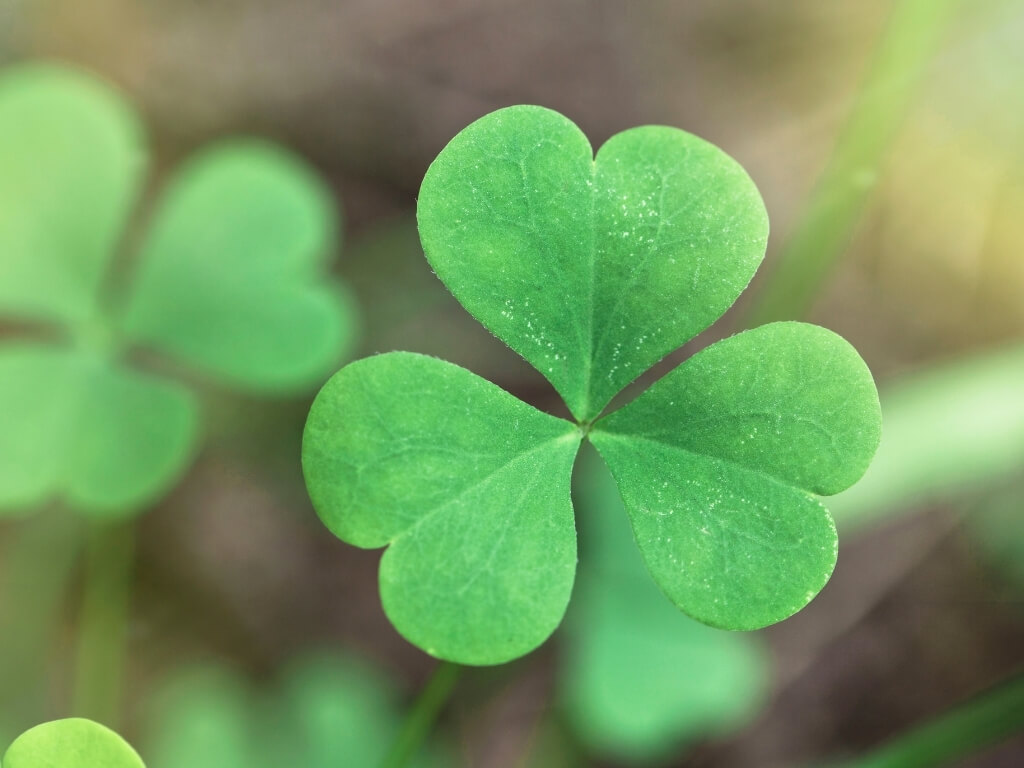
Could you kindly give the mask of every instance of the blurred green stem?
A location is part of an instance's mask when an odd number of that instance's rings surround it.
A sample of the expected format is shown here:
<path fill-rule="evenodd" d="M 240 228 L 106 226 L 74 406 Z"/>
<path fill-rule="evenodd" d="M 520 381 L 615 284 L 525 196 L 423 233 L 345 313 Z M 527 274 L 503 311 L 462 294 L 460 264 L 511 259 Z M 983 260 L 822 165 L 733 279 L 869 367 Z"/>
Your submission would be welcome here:
<path fill-rule="evenodd" d="M 52 646 L 56 627 L 73 569 L 80 553 L 81 527 L 75 519 L 61 510 L 46 510 L 18 523 L 10 542 L 5 549 L 2 579 L 3 591 L 0 607 L 0 636 L 3 642 L 3 652 L 0 656 L 0 719 L 17 733 L 53 714 L 46 711 L 44 698 L 47 655 Z"/>
<path fill-rule="evenodd" d="M 942 40 L 960 0 L 900 0 L 896 3 L 848 121 L 837 140 L 832 156 L 782 249 L 769 279 L 748 312 L 742 326 L 751 327 L 773 321 L 803 317 L 807 313 L 819 289 L 847 245 L 877 177 L 881 163 L 910 102 L 910 96 L 925 73 L 934 51 Z"/>
<path fill-rule="evenodd" d="M 84 590 L 79 623 L 73 707 L 75 716 L 88 717 L 112 728 L 118 728 L 128 617 L 131 595 L 135 531 L 133 522 L 93 523 L 89 532 Z"/>
<path fill-rule="evenodd" d="M 453 690 L 461 669 L 458 665 L 450 662 L 440 662 L 435 668 L 430 679 L 415 702 L 394 744 L 382 763 L 381 768 L 404 768 L 416 756 L 430 732 L 440 712 Z"/>
<path fill-rule="evenodd" d="M 927 768 L 949 764 L 1012 735 L 1024 727 L 1024 674 L 1020 674 L 952 710 L 939 718 L 900 737 L 866 757 L 841 764 L 843 768 Z"/>

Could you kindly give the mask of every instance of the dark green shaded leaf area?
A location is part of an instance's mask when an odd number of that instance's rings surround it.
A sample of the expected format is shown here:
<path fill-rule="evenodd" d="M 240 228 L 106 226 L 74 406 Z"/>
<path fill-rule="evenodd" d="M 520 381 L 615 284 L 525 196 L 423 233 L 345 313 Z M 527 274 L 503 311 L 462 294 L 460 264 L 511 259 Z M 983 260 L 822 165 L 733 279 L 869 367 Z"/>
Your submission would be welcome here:
<path fill-rule="evenodd" d="M 93 721 L 77 718 L 71 718 L 42 724 L 25 732 L 12 743 L 2 760 L 2 768 L 145 768 L 143 761 L 127 742 L 111 730 Z"/>
<path fill-rule="evenodd" d="M 766 654 L 753 636 L 709 628 L 680 613 L 652 583 L 635 545 L 616 483 L 590 450 L 581 458 L 576 500 L 580 508 L 581 567 L 573 602 L 567 617 L 561 694 L 562 704 L 577 735 L 594 753 L 634 764 L 654 764 L 676 759 L 688 742 L 728 731 L 745 723 L 763 699 L 768 673 Z"/>
<path fill-rule="evenodd" d="M 0 346 L 0 410 L 5 416 L 0 437 L 0 510 L 24 510 L 58 497 L 93 517 L 121 516 L 136 512 L 164 494 L 186 470 L 198 442 L 196 402 L 185 385 L 135 368 L 133 348 L 142 346 L 233 387 L 275 394 L 301 391 L 318 383 L 349 351 L 356 319 L 347 291 L 326 278 L 337 229 L 330 195 L 306 164 L 281 149 L 252 140 L 228 142 L 199 154 L 173 178 L 160 198 L 129 279 L 111 271 L 143 180 L 147 156 L 138 119 L 116 91 L 80 71 L 54 65 L 31 64 L 6 70 L 0 77 L 0 320 L 26 329 L 33 341 L 15 339 Z"/>
<path fill-rule="evenodd" d="M 229 669 L 211 666 L 186 669 L 169 682 L 154 700 L 149 710 L 146 745 L 147 763 L 152 768 L 272 768 L 295 765 L 304 768 L 335 768 L 341 758 L 346 766 L 378 766 L 398 734 L 402 715 L 399 696 L 391 681 L 372 668 L 354 660 L 332 655 L 311 655 L 293 662 L 282 671 L 279 686 L 257 689 Z M 430 768 L 453 765 L 438 744 L 428 744 L 410 764 L 415 768 Z"/>
<path fill-rule="evenodd" d="M 835 525 L 817 495 L 837 493 L 859 479 L 879 442 L 880 420 L 877 396 L 869 370 L 854 350 L 834 333 L 802 323 L 778 323 L 740 334 L 700 352 L 619 411 L 599 417 L 612 398 L 639 374 L 717 319 L 748 283 L 763 254 L 768 229 L 763 203 L 747 174 L 717 147 L 669 127 L 640 127 L 612 137 L 593 158 L 587 138 L 565 117 L 538 107 L 511 107 L 484 117 L 455 137 L 428 170 L 418 200 L 418 220 L 425 254 L 440 278 L 475 317 L 545 374 L 564 399 L 579 425 L 544 416 L 465 370 L 428 358 L 393 353 L 350 365 L 327 384 L 312 407 L 304 443 L 304 466 L 311 497 L 324 523 L 342 539 L 361 547 L 388 546 L 380 571 L 382 602 L 393 623 L 412 643 L 441 658 L 472 664 L 500 664 L 542 643 L 562 618 L 575 568 L 574 524 L 567 489 L 580 436 L 588 434 L 614 474 L 647 569 L 673 603 L 700 622 L 728 629 L 755 629 L 780 620 L 803 607 L 825 584 L 836 562 Z"/>

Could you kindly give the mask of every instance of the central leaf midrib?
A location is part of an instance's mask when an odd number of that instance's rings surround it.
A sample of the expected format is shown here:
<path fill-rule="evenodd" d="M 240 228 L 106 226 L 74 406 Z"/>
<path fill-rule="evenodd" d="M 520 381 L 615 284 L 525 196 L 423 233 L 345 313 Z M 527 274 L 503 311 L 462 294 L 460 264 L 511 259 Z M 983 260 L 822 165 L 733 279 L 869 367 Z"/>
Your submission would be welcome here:
<path fill-rule="evenodd" d="M 595 348 L 595 341 L 594 337 L 596 322 L 595 314 L 596 300 L 597 269 L 596 264 L 597 258 L 596 205 L 597 159 L 595 154 L 590 163 L 590 184 L 587 188 L 589 193 L 588 229 L 590 238 L 589 247 L 589 281 L 586 299 L 588 304 L 586 315 L 588 325 L 586 332 L 587 351 L 584 357 L 583 392 L 583 401 L 578 418 L 584 421 L 588 421 L 598 414 L 590 413 L 592 390 L 593 360 Z"/>
<path fill-rule="evenodd" d="M 499 474 L 518 462 L 552 445 L 572 439 L 581 440 L 582 436 L 575 427 L 566 421 L 567 426 L 571 426 L 573 430 L 556 437 L 547 439 L 526 451 L 518 453 L 483 477 L 462 489 L 453 497 L 446 500 L 437 506 L 424 512 L 412 524 L 398 532 L 387 542 L 387 546 L 394 544 L 401 538 L 414 533 L 423 523 L 441 513 L 447 508 L 457 503 L 472 492 L 494 479 Z"/>

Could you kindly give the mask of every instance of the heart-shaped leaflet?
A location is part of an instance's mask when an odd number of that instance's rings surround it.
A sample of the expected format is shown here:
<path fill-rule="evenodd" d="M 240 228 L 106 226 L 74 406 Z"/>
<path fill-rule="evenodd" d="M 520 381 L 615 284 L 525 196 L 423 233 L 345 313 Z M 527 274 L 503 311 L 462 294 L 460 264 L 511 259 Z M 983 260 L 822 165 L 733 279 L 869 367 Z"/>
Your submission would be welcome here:
<path fill-rule="evenodd" d="M 319 382 L 333 363 L 350 351 L 356 325 L 353 303 L 339 284 L 323 280 L 336 234 L 332 197 L 319 178 L 287 152 L 257 140 L 235 141 L 206 150 L 188 162 L 166 191 L 142 249 L 138 276 L 121 324 L 128 339 L 159 348 L 234 385 L 259 392 L 287 392 Z"/>
<path fill-rule="evenodd" d="M 715 146 L 679 128 L 643 126 L 614 135 L 594 156 L 590 143 L 576 125 L 559 113 L 536 106 L 516 106 L 492 112 L 461 131 L 431 165 L 421 186 L 418 221 L 425 254 L 438 276 L 471 314 L 537 368 L 555 386 L 578 421 L 590 422 L 625 385 L 718 319 L 746 287 L 763 258 L 768 234 L 768 217 L 756 186 L 739 164 Z"/>

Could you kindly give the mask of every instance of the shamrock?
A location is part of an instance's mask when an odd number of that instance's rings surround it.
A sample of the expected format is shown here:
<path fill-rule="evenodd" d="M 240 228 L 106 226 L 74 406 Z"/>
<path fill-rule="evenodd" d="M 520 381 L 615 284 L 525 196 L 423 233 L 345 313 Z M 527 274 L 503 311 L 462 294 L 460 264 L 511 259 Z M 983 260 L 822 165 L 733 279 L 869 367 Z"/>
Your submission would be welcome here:
<path fill-rule="evenodd" d="M 3 768 L 41 768 L 45 766 L 59 766 L 63 768 L 146 768 L 134 749 L 115 732 L 93 721 L 79 718 L 69 718 L 41 724 L 25 732 L 10 745 L 2 760 Z"/>
<path fill-rule="evenodd" d="M 124 235 L 131 209 L 138 199 L 146 158 L 137 116 L 108 87 L 77 71 L 52 65 L 24 65 L 0 76 L 0 319 L 16 322 L 17 338 L 4 338 L 0 347 L 0 509 L 26 508 L 55 496 L 94 516 L 124 515 L 163 495 L 185 469 L 198 443 L 197 400 L 189 388 L 145 365 L 147 350 L 243 390 L 271 394 L 299 391 L 318 382 L 338 361 L 352 339 L 353 305 L 339 286 L 324 281 L 329 245 L 336 235 L 331 196 L 302 161 L 269 144 L 245 139 L 224 143 L 193 157 L 168 185 L 152 215 L 127 282 L 111 268 L 119 252 L 136 239 Z"/>
<path fill-rule="evenodd" d="M 816 495 L 837 493 L 861 477 L 877 445 L 881 426 L 877 394 L 868 368 L 848 343 L 821 327 L 789 322 L 771 324 L 727 338 L 694 355 L 627 405 L 602 416 L 612 398 L 646 369 L 717 320 L 746 286 L 764 255 L 768 218 L 756 187 L 740 166 L 716 147 L 681 130 L 657 126 L 634 128 L 612 137 L 595 156 L 587 139 L 570 120 L 543 107 L 517 106 L 490 113 L 458 134 L 431 165 L 420 189 L 417 220 L 426 257 L 441 280 L 469 312 L 540 371 L 564 398 L 574 422 L 542 413 L 461 367 L 412 353 L 388 353 L 351 363 L 329 380 L 313 403 L 304 437 L 303 464 L 310 495 L 321 520 L 340 538 L 359 547 L 386 547 L 379 573 L 383 609 L 402 635 L 434 656 L 469 664 L 496 664 L 518 657 L 542 643 L 557 627 L 567 607 L 578 560 L 569 479 L 581 439 L 590 439 L 613 472 L 646 567 L 665 594 L 690 617 L 720 628 L 753 629 L 778 621 L 800 609 L 824 586 L 836 562 L 837 538 L 833 520 Z"/>

